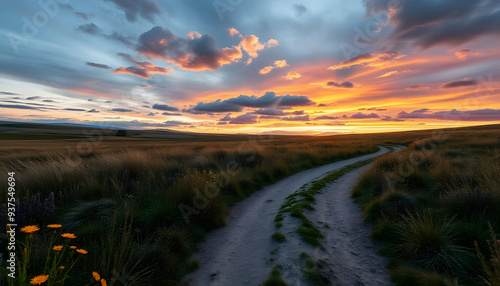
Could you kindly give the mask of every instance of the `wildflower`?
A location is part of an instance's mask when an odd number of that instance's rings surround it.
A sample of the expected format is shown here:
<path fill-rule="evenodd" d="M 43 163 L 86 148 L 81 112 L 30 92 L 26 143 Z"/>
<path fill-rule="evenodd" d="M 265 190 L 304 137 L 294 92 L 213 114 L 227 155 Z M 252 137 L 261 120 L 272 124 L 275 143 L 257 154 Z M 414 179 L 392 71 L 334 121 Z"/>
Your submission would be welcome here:
<path fill-rule="evenodd" d="M 53 249 L 53 250 L 57 251 L 61 251 L 63 247 L 63 245 L 56 245 L 58 246 L 54 246 Z"/>
<path fill-rule="evenodd" d="M 26 226 L 22 228 L 21 227 L 21 232 L 28 234 L 31 234 L 39 230 L 39 227 L 36 225 L 28 225 L 30 226 Z"/>
<path fill-rule="evenodd" d="M 93 273 L 92 271 L 92 274 L 95 280 L 97 281 L 101 280 L 99 273 L 98 273 L 94 271 Z"/>
<path fill-rule="evenodd" d="M 89 252 L 83 249 L 77 249 L 76 251 L 81 254 L 86 254 Z"/>
<path fill-rule="evenodd" d="M 105 279 L 101 279 L 100 282 L 101 282 L 101 286 L 107 286 L 106 280 Z"/>
<path fill-rule="evenodd" d="M 72 239 L 76 238 L 77 237 L 73 234 L 69 233 L 64 233 L 60 235 L 65 238 Z"/>
<path fill-rule="evenodd" d="M 65 268 L 65 266 L 60 266 L 59 268 L 60 270 L 64 270 Z"/>
<path fill-rule="evenodd" d="M 60 224 L 50 224 L 46 226 L 49 228 L 54 228 L 52 229 L 60 228 L 63 226 Z"/>
<path fill-rule="evenodd" d="M 73 250 L 77 248 L 76 246 L 70 246 L 70 249 L 74 249 Z"/>
<path fill-rule="evenodd" d="M 40 285 L 48 280 L 49 276 L 50 275 L 38 275 L 40 276 L 36 276 L 30 280 L 30 284 L 35 285 Z"/>

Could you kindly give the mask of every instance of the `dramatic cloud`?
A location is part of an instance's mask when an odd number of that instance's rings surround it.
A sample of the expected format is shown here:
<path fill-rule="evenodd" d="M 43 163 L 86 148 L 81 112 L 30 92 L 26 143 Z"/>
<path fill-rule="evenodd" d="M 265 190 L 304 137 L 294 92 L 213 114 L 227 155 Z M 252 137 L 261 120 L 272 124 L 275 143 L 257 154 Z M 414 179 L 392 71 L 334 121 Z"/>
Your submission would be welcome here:
<path fill-rule="evenodd" d="M 111 111 L 116 112 L 131 112 L 134 110 L 122 108 L 114 108 L 112 109 L 111 110 Z"/>
<path fill-rule="evenodd" d="M 155 104 L 151 107 L 154 109 L 164 111 L 179 111 L 179 109 L 178 108 L 167 105 L 161 104 Z"/>
<path fill-rule="evenodd" d="M 241 95 L 235 98 L 224 100 L 219 99 L 213 102 L 207 102 L 209 103 L 202 102 L 189 109 L 184 109 L 183 111 L 197 114 L 208 113 L 237 112 L 241 112 L 245 108 L 259 108 L 262 109 L 255 112 L 255 114 L 268 115 L 278 115 L 276 114 L 268 114 L 275 111 L 266 110 L 264 109 L 279 106 L 286 107 L 299 106 L 307 106 L 316 104 L 306 96 L 288 95 L 278 96 L 273 92 L 266 92 L 263 96 L 259 97 L 253 96 Z M 268 112 L 266 114 L 261 112 Z"/>
<path fill-rule="evenodd" d="M 187 38 L 182 38 L 172 33 L 169 29 L 165 29 L 159 26 L 157 26 L 139 36 L 139 42 L 137 47 L 137 51 L 149 58 L 153 58 L 162 59 L 178 66 L 182 69 L 189 70 L 216 70 L 225 65 L 239 61 L 242 57 L 242 52 L 240 46 L 234 46 L 230 48 L 225 48 L 218 50 L 216 40 L 213 36 L 207 34 L 200 37 Z"/>
<path fill-rule="evenodd" d="M 233 28 L 229 28 L 227 29 L 230 36 L 240 35 L 240 33 L 237 29 Z"/>
<path fill-rule="evenodd" d="M 365 113 L 358 112 L 358 113 L 351 115 L 351 117 L 349 118 L 356 119 L 364 119 L 379 118 L 379 115 L 375 113 L 367 114 L 363 114 Z"/>
<path fill-rule="evenodd" d="M 341 83 L 337 83 L 332 81 L 330 81 L 325 84 L 328 86 L 332 86 L 340 88 L 353 88 L 354 86 L 352 82 L 346 81 Z"/>
<path fill-rule="evenodd" d="M 465 87 L 478 85 L 479 83 L 477 80 L 473 79 L 463 79 L 465 80 L 461 80 L 449 82 L 442 85 L 441 88 L 450 88 Z"/>
<path fill-rule="evenodd" d="M 261 74 L 266 74 L 273 70 L 275 68 L 281 68 L 289 66 L 286 60 L 276 60 L 272 66 L 268 66 L 263 68 L 258 72 Z"/>
<path fill-rule="evenodd" d="M 169 116 L 180 116 L 183 114 L 179 113 L 164 112 L 163 111 L 162 115 Z"/>
<path fill-rule="evenodd" d="M 101 28 L 94 24 L 94 23 L 91 23 L 87 24 L 81 25 L 77 27 L 77 31 L 80 31 L 94 36 L 98 36 L 111 40 L 117 41 L 127 46 L 132 47 L 133 45 L 129 38 L 115 31 L 113 33 L 109 34 L 104 33 Z"/>
<path fill-rule="evenodd" d="M 108 65 L 95 63 L 91 62 L 86 62 L 86 65 L 93 67 L 105 69 L 110 69 L 110 67 Z"/>
<path fill-rule="evenodd" d="M 280 100 L 278 104 L 280 106 L 308 106 L 313 105 L 316 103 L 312 101 L 306 96 L 288 95 L 280 96 Z"/>
<path fill-rule="evenodd" d="M 302 75 L 296 72 L 290 71 L 292 72 L 288 72 L 286 76 L 282 77 L 288 80 L 292 80 L 298 78 L 300 78 Z"/>
<path fill-rule="evenodd" d="M 152 63 L 148 62 L 139 62 L 133 59 L 129 54 L 119 53 L 119 55 L 135 66 L 126 67 L 122 66 L 112 71 L 112 73 L 119 74 L 129 74 L 138 76 L 147 79 L 151 78 L 151 74 L 165 74 L 173 72 L 172 68 L 159 67 Z"/>
<path fill-rule="evenodd" d="M 127 20 L 131 22 L 135 22 L 139 16 L 150 21 L 150 22 L 154 22 L 154 16 L 160 14 L 160 11 L 157 5 L 153 1 L 149 0 L 143 0 L 139 1 L 133 0 L 104 0 L 114 3 L 125 12 Z"/>
<path fill-rule="evenodd" d="M 451 120 L 460 121 L 500 121 L 500 110 L 496 109 L 487 109 L 464 111 L 460 111 L 455 109 L 448 111 L 444 111 L 429 113 L 427 108 L 420 110 L 415 110 L 409 113 L 403 111 L 398 114 L 397 118 L 427 119 Z"/>
<path fill-rule="evenodd" d="M 481 36 L 490 35 L 500 35 L 500 20 L 500 4 L 498 1 L 486 0 L 465 0 L 461 1 L 447 0 L 438 1 L 432 0 L 406 1 L 378 0 L 364 0 L 367 14 L 374 14 L 385 11 L 389 12 L 389 16 L 390 24 L 394 26 L 394 29 L 389 36 L 389 39 L 395 42 L 403 40 L 408 40 L 414 45 L 426 48 L 440 44 L 458 45 L 475 39 Z"/>

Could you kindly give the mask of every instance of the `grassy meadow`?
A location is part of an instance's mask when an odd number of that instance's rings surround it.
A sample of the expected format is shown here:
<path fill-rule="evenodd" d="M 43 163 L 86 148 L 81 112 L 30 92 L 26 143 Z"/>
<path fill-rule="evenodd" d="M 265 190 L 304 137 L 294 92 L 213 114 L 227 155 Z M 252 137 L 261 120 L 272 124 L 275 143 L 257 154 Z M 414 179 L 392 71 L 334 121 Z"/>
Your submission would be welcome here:
<path fill-rule="evenodd" d="M 427 275 L 432 279 L 458 278 L 462 281 L 482 283 L 477 278 L 486 273 L 481 264 L 489 264 L 491 252 L 488 242 L 491 238 L 489 224 L 495 233 L 499 233 L 500 182 L 498 176 L 500 164 L 500 138 L 498 125 L 472 128 L 380 134 L 342 135 L 322 137 L 169 134 L 158 139 L 158 133 L 147 134 L 130 132 L 115 137 L 111 131 L 100 135 L 81 135 L 87 128 L 68 128 L 52 134 L 19 133 L 17 129 L 0 138 L 0 174 L 15 172 L 17 205 L 16 220 L 23 225 L 38 225 L 41 229 L 31 234 L 19 234 L 17 239 L 31 245 L 32 252 L 21 256 L 25 261 L 29 279 L 44 272 L 48 267 L 74 265 L 70 273 L 59 275 L 64 285 L 97 285 L 91 273 L 96 272 L 113 285 L 177 285 L 184 275 L 198 267 L 198 262 L 188 260 L 208 230 L 223 226 L 230 207 L 264 186 L 305 169 L 377 151 L 380 144 L 399 144 L 411 146 L 405 152 L 384 157 L 364 176 L 354 195 L 364 207 L 368 221 L 375 224 L 374 237 L 388 241 L 391 245 L 384 251 L 393 258 L 391 266 L 394 279 L 403 281 L 409 277 Z M 406 157 L 416 153 L 424 154 L 414 172 L 392 185 L 381 175 L 399 168 Z M 46 251 L 55 246 L 54 236 L 59 237 L 60 233 L 73 233 L 76 238 L 59 242 L 66 248 L 72 245 L 89 252 L 77 258 L 68 252 L 52 257 Z M 411 227 L 415 233 L 425 232 L 421 240 L 435 238 L 442 250 L 433 244 L 420 247 L 413 239 L 419 236 L 405 232 Z M 0 225 L 6 225 L 7 197 L 0 198 Z M 426 153 L 426 143 L 438 133 L 439 137 L 430 153 Z M 7 186 L 7 175 L 1 175 L 0 184 Z M 60 229 L 45 228 L 49 224 L 62 224 Z M 484 259 L 476 255 L 475 240 Z M 7 249 L 4 241 L 1 249 Z M 437 250 L 438 257 L 431 256 Z"/>
<path fill-rule="evenodd" d="M 499 130 L 472 130 L 468 129 L 449 133 L 441 137 L 422 139 L 413 143 L 404 151 L 383 156 L 376 160 L 372 168 L 364 174 L 353 193 L 355 200 L 362 205 L 366 221 L 375 225 L 371 237 L 387 242 L 387 246 L 379 250 L 391 259 L 389 266 L 392 280 L 398 285 L 500 285 L 500 240 L 496 240 L 496 234 L 500 233 L 500 135 Z"/>

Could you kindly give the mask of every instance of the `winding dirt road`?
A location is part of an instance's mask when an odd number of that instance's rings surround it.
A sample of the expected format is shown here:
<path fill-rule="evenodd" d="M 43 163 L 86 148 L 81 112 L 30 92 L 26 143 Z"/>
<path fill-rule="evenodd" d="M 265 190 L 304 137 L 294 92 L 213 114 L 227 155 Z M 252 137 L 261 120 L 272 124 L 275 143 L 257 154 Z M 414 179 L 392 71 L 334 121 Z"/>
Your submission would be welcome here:
<path fill-rule="evenodd" d="M 287 238 L 286 243 L 278 243 L 270 237 L 277 230 L 273 220 L 285 199 L 304 185 L 323 177 L 328 173 L 358 162 L 373 158 L 388 152 L 387 148 L 381 146 L 378 152 L 337 162 L 301 172 L 284 179 L 257 192 L 232 208 L 225 227 L 210 232 L 207 236 L 207 240 L 200 245 L 201 250 L 191 257 L 200 261 L 200 269 L 186 276 L 183 281 L 193 286 L 220 285 L 261 285 L 269 277 L 273 267 L 279 263 L 283 266 L 282 277 L 288 285 L 313 285 L 303 278 L 304 263 L 299 256 L 304 251 L 322 264 L 321 271 L 327 279 L 336 285 L 391 285 L 388 274 L 384 267 L 385 259 L 376 253 L 377 247 L 369 237 L 370 228 L 363 224 L 361 210 L 352 201 L 349 195 L 360 175 L 361 168 L 348 173 L 324 188 L 322 193 L 316 196 L 315 210 L 305 213 L 315 225 L 322 225 L 321 230 L 325 236 L 322 248 L 312 246 L 302 241 L 296 231 L 299 221 L 289 216 L 286 217 L 280 230 Z"/>

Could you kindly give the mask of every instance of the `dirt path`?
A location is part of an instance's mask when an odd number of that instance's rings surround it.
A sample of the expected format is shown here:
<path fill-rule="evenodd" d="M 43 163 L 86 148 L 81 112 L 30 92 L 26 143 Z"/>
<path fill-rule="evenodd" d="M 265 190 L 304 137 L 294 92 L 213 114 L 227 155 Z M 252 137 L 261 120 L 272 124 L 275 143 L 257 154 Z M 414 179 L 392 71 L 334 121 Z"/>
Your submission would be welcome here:
<path fill-rule="evenodd" d="M 324 176 L 329 172 L 389 152 L 387 148 L 381 147 L 380 151 L 375 153 L 337 162 L 298 173 L 264 188 L 233 207 L 228 218 L 227 226 L 210 232 L 205 242 L 201 244 L 201 250 L 192 257 L 200 261 L 200 269 L 186 276 L 184 281 L 190 281 L 189 285 L 195 286 L 216 285 L 260 285 L 269 277 L 273 267 L 278 263 L 284 265 L 283 278 L 289 285 L 309 285 L 302 278 L 303 261 L 299 258 L 301 252 L 310 253 L 312 257 L 320 259 L 327 269 L 331 268 L 331 278 L 340 281 L 345 278 L 338 271 L 353 270 L 346 283 L 337 285 L 390 285 L 369 283 L 375 275 L 385 276 L 382 281 L 387 281 L 388 274 L 384 272 L 383 261 L 372 262 L 379 256 L 375 253 L 376 248 L 368 237 L 369 229 L 362 223 L 361 212 L 351 201 L 349 194 L 359 175 L 359 169 L 344 175 L 334 183 L 326 187 L 324 192 L 317 197 L 316 211 L 306 215 L 311 216 L 311 221 L 328 221 L 332 228 L 325 232 L 326 249 L 316 248 L 300 240 L 299 236 L 295 231 L 298 222 L 289 217 L 282 222 L 284 226 L 280 229 L 287 237 L 287 243 L 274 242 L 270 237 L 276 230 L 273 220 L 285 199 L 305 184 Z M 353 284 L 348 281 L 358 281 L 366 284 Z M 363 275 L 355 274 L 362 271 Z M 360 243 L 353 243 L 358 239 Z M 365 266 L 366 261 L 370 262 Z"/>

